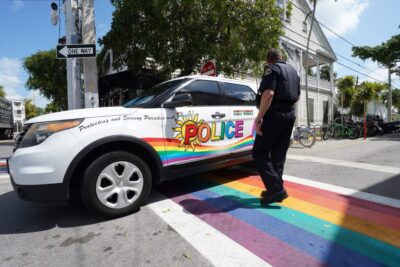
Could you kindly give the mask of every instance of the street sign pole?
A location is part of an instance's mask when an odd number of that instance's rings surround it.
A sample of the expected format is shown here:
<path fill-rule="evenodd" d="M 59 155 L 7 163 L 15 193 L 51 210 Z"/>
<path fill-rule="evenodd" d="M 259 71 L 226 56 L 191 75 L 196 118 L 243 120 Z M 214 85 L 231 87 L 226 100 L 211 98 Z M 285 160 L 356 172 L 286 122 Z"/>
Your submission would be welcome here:
<path fill-rule="evenodd" d="M 99 106 L 98 87 L 98 79 L 97 62 L 95 57 L 93 58 L 87 58 L 83 59 L 84 80 L 85 102 L 85 108 L 93 108 Z M 84 44 L 96 44 L 96 40 L 94 14 L 94 0 L 83 0 L 82 13 L 83 18 L 82 19 L 83 28 L 82 29 L 82 40 Z M 93 51 L 96 51 L 95 47 Z"/>
<path fill-rule="evenodd" d="M 67 86 L 68 106 L 68 110 L 77 109 L 82 107 L 80 99 L 80 94 L 81 90 L 80 87 L 80 83 L 78 83 L 77 70 L 77 63 L 75 58 L 67 58 Z M 77 5 L 76 0 L 66 0 L 65 3 L 66 28 L 66 44 L 76 44 L 77 40 L 76 35 L 77 37 L 77 30 L 75 25 L 76 19 L 76 11 Z"/>

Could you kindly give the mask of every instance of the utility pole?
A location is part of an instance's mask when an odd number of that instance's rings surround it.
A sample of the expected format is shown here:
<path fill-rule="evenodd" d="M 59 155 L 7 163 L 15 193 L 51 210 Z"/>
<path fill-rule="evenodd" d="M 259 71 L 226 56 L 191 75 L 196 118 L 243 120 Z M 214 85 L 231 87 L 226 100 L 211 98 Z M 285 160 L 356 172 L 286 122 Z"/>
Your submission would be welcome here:
<path fill-rule="evenodd" d="M 93 108 L 99 106 L 98 87 L 98 80 L 97 63 L 96 58 L 83 58 L 84 81 L 85 101 L 85 108 Z M 83 44 L 96 44 L 95 24 L 94 19 L 94 0 L 82 0 L 82 38 Z"/>
<path fill-rule="evenodd" d="M 311 13 L 312 14 L 311 19 L 311 24 L 309 34 L 307 39 L 306 54 L 306 70 L 305 81 L 306 97 L 306 101 L 307 119 L 307 126 L 309 129 L 310 125 L 309 105 L 308 94 L 308 70 L 309 50 L 309 45 L 312 31 L 314 22 L 316 7 L 317 1 L 315 0 L 313 6 L 313 10 Z M 306 17 L 305 20 L 306 23 L 307 21 L 307 17 L 311 14 L 309 13 Z"/>
<path fill-rule="evenodd" d="M 387 122 L 392 122 L 392 94 L 391 77 L 391 69 L 389 65 L 388 67 L 388 107 Z"/>
<path fill-rule="evenodd" d="M 67 58 L 67 84 L 68 106 L 68 110 L 78 109 L 82 107 L 81 96 L 81 89 L 78 76 L 80 72 L 77 65 L 77 60 L 74 58 Z M 78 33 L 76 25 L 77 20 L 78 16 L 78 5 L 76 0 L 65 0 L 65 6 L 66 28 L 66 44 L 78 44 Z"/>

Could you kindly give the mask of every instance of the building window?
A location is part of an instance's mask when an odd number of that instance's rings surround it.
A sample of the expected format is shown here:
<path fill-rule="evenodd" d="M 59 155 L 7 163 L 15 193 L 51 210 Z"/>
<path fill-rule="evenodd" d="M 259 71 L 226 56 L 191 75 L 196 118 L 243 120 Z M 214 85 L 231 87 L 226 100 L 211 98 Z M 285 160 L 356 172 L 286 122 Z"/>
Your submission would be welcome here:
<path fill-rule="evenodd" d="M 312 98 L 308 98 L 308 109 L 309 113 L 310 123 L 314 123 L 314 99 Z"/>
<path fill-rule="evenodd" d="M 323 101 L 323 124 L 327 124 L 328 123 L 329 113 L 329 101 Z"/>
<path fill-rule="evenodd" d="M 307 33 L 307 22 L 305 21 L 303 21 L 303 32 Z"/>

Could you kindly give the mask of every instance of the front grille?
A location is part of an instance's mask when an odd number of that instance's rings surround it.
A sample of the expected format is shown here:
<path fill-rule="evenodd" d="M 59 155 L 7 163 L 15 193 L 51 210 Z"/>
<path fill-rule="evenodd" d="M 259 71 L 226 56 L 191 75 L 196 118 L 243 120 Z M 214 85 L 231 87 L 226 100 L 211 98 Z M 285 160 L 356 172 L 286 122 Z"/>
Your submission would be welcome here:
<path fill-rule="evenodd" d="M 20 133 L 17 136 L 15 140 L 14 151 L 15 152 L 19 147 L 25 135 L 28 131 L 32 125 L 33 124 L 24 124 L 22 128 Z"/>

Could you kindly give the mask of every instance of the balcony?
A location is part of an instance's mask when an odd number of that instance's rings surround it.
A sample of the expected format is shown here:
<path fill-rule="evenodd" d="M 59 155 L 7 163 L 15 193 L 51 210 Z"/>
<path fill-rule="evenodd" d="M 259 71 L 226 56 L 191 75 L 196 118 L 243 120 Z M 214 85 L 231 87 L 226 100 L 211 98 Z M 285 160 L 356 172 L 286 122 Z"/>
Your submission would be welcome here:
<path fill-rule="evenodd" d="M 326 80 L 322 79 L 319 79 L 319 86 L 317 85 L 317 77 L 308 75 L 308 86 L 316 89 L 319 87 L 320 90 L 322 90 L 331 91 L 330 82 Z M 301 85 L 304 86 L 305 86 L 305 75 L 303 75 L 301 81 Z"/>

